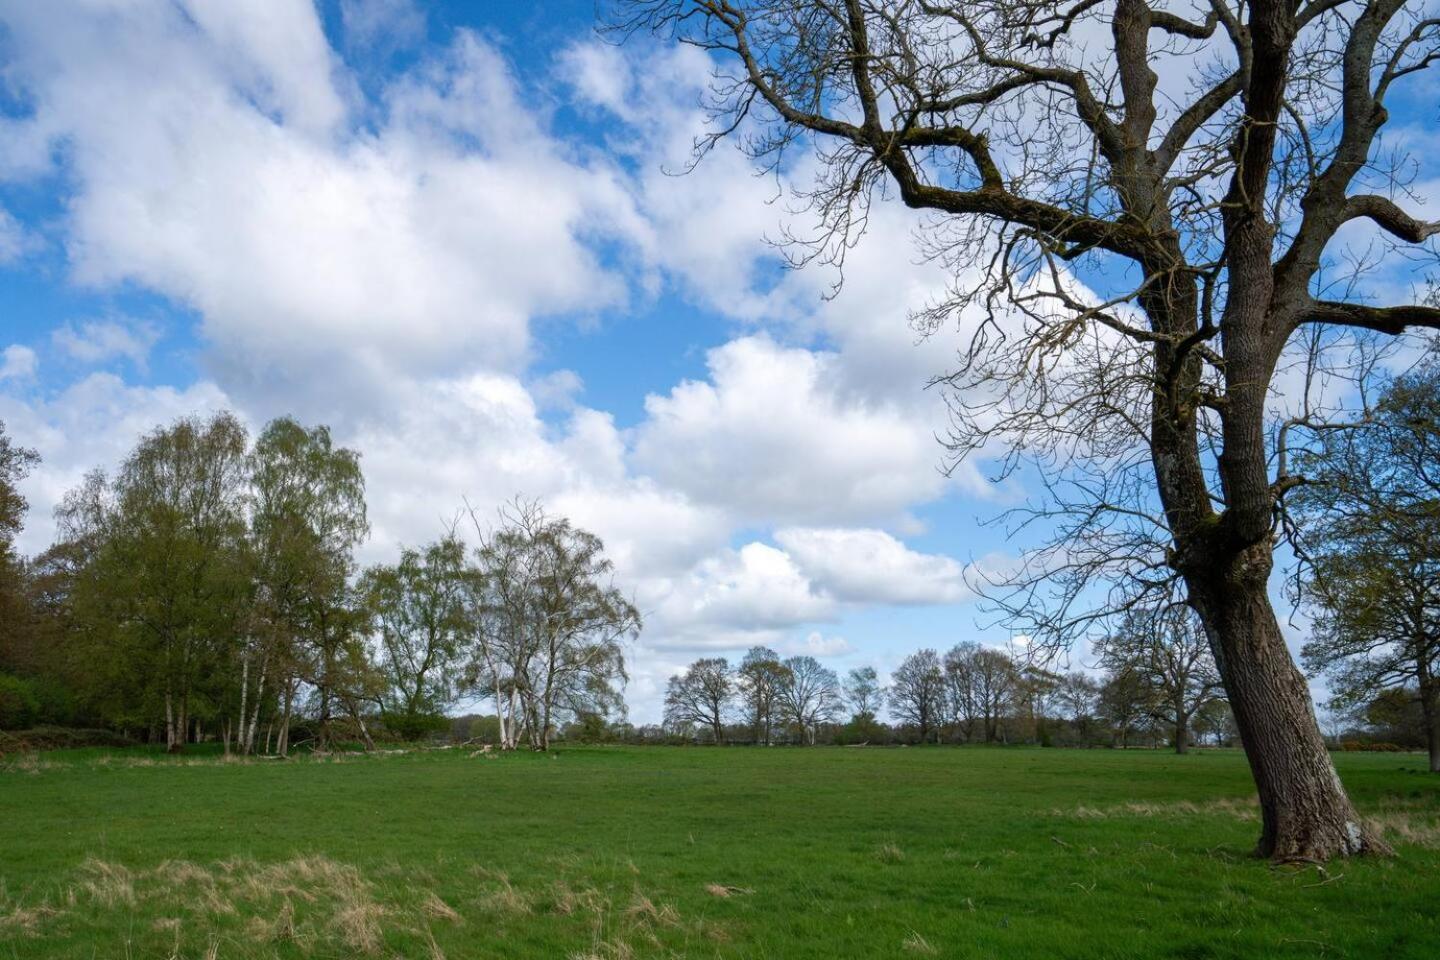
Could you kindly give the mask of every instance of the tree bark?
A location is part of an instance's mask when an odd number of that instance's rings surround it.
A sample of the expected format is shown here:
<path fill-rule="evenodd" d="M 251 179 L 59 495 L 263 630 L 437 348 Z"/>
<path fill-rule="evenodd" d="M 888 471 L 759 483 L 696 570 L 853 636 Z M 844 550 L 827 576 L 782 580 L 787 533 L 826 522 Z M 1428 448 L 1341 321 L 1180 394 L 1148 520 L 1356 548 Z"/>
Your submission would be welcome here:
<path fill-rule="evenodd" d="M 1201 614 L 1233 711 L 1258 792 L 1262 816 L 1262 830 L 1255 854 L 1281 861 L 1325 861 L 1334 857 L 1389 852 L 1389 848 L 1356 812 L 1341 783 L 1316 722 L 1307 684 L 1288 651 L 1266 589 L 1272 560 L 1269 538 L 1227 558 L 1187 573 L 1191 600 Z"/>
<path fill-rule="evenodd" d="M 1420 701 L 1426 729 L 1429 769 L 1433 773 L 1440 773 L 1440 682 L 1426 672 L 1420 680 Z"/>

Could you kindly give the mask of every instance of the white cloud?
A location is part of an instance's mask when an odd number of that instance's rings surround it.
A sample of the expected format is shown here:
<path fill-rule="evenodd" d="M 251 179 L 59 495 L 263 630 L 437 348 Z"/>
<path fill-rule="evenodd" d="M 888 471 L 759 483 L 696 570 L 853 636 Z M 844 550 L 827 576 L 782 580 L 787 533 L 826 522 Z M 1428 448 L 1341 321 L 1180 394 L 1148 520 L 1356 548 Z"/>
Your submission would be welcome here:
<path fill-rule="evenodd" d="M 709 382 L 685 381 L 666 395 L 646 398 L 647 421 L 639 428 L 635 456 L 642 469 L 702 503 L 721 505 L 742 517 L 794 522 L 875 520 L 896 517 L 912 505 L 940 497 L 947 485 L 939 470 L 940 453 L 928 423 L 898 405 L 849 396 L 835 388 L 837 357 L 832 353 L 782 347 L 765 335 L 737 339 L 708 353 Z"/>
<path fill-rule="evenodd" d="M 817 631 L 811 631 L 801 640 L 783 644 L 781 652 L 793 655 L 809 655 L 817 658 L 836 657 L 851 653 L 853 648 L 842 636 L 826 636 Z"/>
<path fill-rule="evenodd" d="M 109 318 L 66 324 L 51 333 L 54 344 L 71 357 L 84 363 L 99 364 L 115 359 L 126 359 L 138 369 L 145 370 L 152 349 L 159 338 L 160 332 L 156 324 L 125 318 Z"/>
<path fill-rule="evenodd" d="M 7 264 L 17 260 L 33 246 L 33 239 L 20 222 L 6 209 L 0 206 L 0 264 Z M 4 130 L 0 127 L 0 138 L 4 137 Z"/>
<path fill-rule="evenodd" d="M 422 37 L 426 26 L 424 11 L 412 0 L 341 0 L 340 11 L 347 42 L 361 47 L 387 49 L 412 43 Z"/>
<path fill-rule="evenodd" d="M 965 580 L 965 567 L 950 556 L 914 552 L 890 534 L 878 529 L 837 529 L 787 528 L 776 531 L 775 539 L 817 585 L 839 599 L 853 603 L 916 604 L 961 603 L 974 597 Z"/>
<path fill-rule="evenodd" d="M 326 402 L 341 412 L 365 406 L 373 380 L 399 376 L 453 376 L 470 369 L 518 371 L 530 356 L 529 320 L 547 313 L 595 310 L 622 300 L 625 284 L 600 267 L 589 239 L 627 236 L 635 224 L 624 189 L 604 161 L 582 162 L 548 133 L 497 51 L 468 32 L 387 86 L 374 129 L 351 121 L 341 92 L 348 86 L 308 4 L 267 4 L 262 13 L 227 4 L 196 4 L 192 19 L 172 5 L 135 3 L 99 16 L 81 16 L 57 3 L 9 7 L 9 78 L 38 105 L 25 133 L 60 144 L 76 189 L 68 205 L 69 250 L 76 280 L 101 288 L 132 281 L 196 309 L 202 317 L 214 374 L 228 392 L 278 403 Z M 328 370 L 323 385 L 312 375 L 317 366 Z"/>
<path fill-rule="evenodd" d="M 38 366 L 36 354 L 31 348 L 13 343 L 0 352 L 0 380 L 24 380 L 33 376 Z"/>
<path fill-rule="evenodd" d="M 660 637 L 665 637 L 667 627 L 687 633 L 697 626 L 725 628 L 738 631 L 775 630 L 834 616 L 834 600 L 816 592 L 788 554 L 767 544 L 751 542 L 736 550 L 729 550 L 703 560 L 688 574 L 665 585 L 670 588 L 656 610 Z"/>

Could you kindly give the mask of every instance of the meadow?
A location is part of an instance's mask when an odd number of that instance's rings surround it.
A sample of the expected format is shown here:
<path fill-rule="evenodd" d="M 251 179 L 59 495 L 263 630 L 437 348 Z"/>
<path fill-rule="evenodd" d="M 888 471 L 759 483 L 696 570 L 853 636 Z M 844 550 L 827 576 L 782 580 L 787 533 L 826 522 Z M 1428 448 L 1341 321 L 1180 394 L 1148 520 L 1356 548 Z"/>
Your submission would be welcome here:
<path fill-rule="evenodd" d="M 1245 761 L 1237 751 L 1201 751 L 1185 756 L 1146 751 L 949 748 L 582 748 L 541 755 L 477 756 L 460 749 L 239 762 L 202 754 L 175 758 L 138 750 L 61 750 L 0 761 L 0 958 L 567 958 L 1136 957 L 1436 957 L 1440 951 L 1440 783 L 1411 755 L 1345 754 L 1336 758 L 1353 797 L 1398 848 L 1395 859 L 1277 867 L 1248 856 L 1259 828 Z"/>

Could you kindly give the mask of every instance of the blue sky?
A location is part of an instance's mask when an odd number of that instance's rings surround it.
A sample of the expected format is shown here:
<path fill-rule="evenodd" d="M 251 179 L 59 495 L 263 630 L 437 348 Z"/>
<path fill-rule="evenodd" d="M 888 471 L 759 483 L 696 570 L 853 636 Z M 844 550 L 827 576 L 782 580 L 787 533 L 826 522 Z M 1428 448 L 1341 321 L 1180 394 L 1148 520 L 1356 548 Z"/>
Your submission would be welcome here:
<path fill-rule="evenodd" d="M 916 647 L 1011 639 L 976 608 L 966 577 L 1014 552 L 1001 529 L 980 524 L 1024 493 L 1019 485 L 992 486 L 979 462 L 943 477 L 944 404 L 924 383 L 949 367 L 959 340 L 947 330 L 919 343 L 906 315 L 944 287 L 943 269 L 918 261 L 908 212 L 882 204 L 833 301 L 829 268 L 785 271 L 768 240 L 805 221 L 776 180 L 757 177 L 746 158 L 723 146 L 690 175 L 677 176 L 705 119 L 698 105 L 710 66 L 697 51 L 640 43 L 619 50 L 594 36 L 592 0 L 420 4 L 407 0 L 241 3 L 0 0 L 0 420 L 45 460 L 26 487 L 33 511 L 21 547 L 38 552 L 51 540 L 53 505 L 90 467 L 114 465 L 146 429 L 185 414 L 232 408 L 254 429 L 282 412 L 325 424 L 364 455 L 374 534 L 361 559 L 372 563 L 438 535 L 466 497 L 486 511 L 515 494 L 536 497 L 606 537 L 623 584 L 637 596 L 649 624 L 632 657 L 631 716 L 655 721 L 665 677 L 702 652 L 738 656 L 753 643 L 820 656 L 835 669 L 873 663 L 885 672 Z"/>

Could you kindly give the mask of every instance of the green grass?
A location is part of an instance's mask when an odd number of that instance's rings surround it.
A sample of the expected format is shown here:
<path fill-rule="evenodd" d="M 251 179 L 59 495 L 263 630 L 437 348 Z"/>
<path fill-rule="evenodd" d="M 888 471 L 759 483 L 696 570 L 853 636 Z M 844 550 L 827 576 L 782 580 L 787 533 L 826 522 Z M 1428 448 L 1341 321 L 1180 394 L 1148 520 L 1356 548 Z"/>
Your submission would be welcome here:
<path fill-rule="evenodd" d="M 1258 831 L 1242 755 L 1019 749 L 759 749 L 589 748 L 489 759 L 458 750 L 339 759 L 224 763 L 211 759 L 175 761 L 140 751 L 64 751 L 6 764 L 0 786 L 0 958 L 341 957 L 739 957 L 838 960 L 857 957 L 1426 957 L 1440 956 L 1440 782 L 1413 756 L 1346 754 L 1336 760 L 1361 810 L 1388 825 L 1399 857 L 1305 869 L 1275 868 L 1248 856 Z"/>

